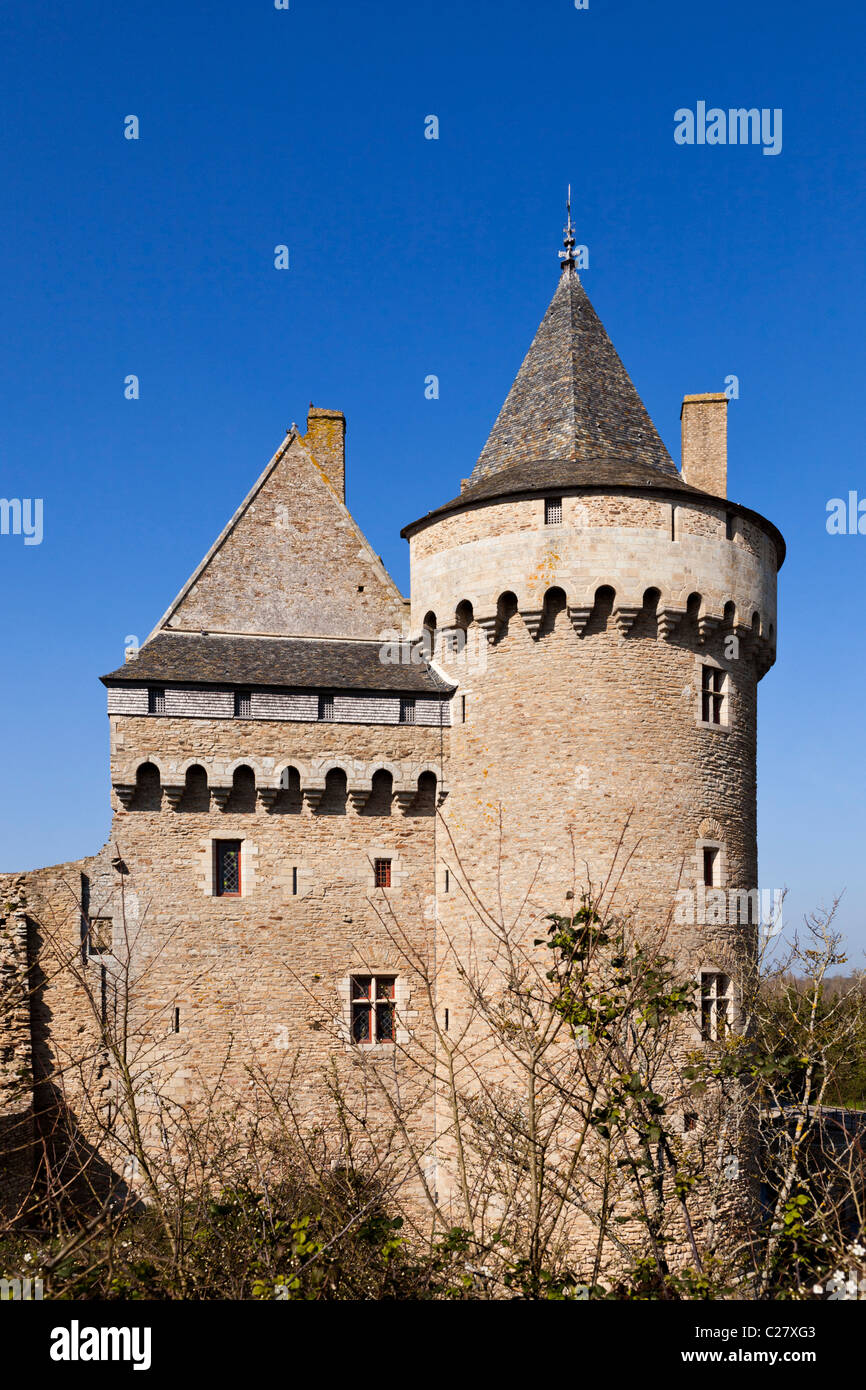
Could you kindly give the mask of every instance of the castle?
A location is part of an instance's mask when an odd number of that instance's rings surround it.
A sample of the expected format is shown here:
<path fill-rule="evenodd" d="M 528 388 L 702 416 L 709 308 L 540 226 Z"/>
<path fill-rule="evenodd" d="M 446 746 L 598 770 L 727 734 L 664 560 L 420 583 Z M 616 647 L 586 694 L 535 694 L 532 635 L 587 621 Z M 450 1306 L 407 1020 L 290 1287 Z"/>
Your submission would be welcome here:
<path fill-rule="evenodd" d="M 117 1008 L 117 973 L 134 958 L 133 1015 L 150 1044 L 147 1071 L 181 1104 L 216 1079 L 241 1091 L 249 1061 L 294 1056 L 297 1089 L 315 1106 L 311 1077 L 329 1064 L 349 1069 L 358 1059 L 422 1093 L 423 1060 L 460 1029 L 470 1007 L 465 960 L 483 955 L 483 914 L 525 915 L 527 936 L 581 884 L 605 882 L 628 830 L 620 900 L 646 920 L 666 913 L 681 890 L 756 890 L 756 687 L 776 656 L 776 578 L 785 544 L 773 524 L 727 496 L 725 394 L 686 395 L 682 407 L 682 471 L 675 466 L 579 280 L 570 220 L 557 288 L 476 465 L 455 496 L 405 527 L 411 553 L 411 601 L 403 598 L 345 507 L 345 421 L 341 411 L 310 408 L 305 433 L 293 428 L 154 631 L 102 680 L 107 689 L 113 822 L 109 843 L 94 858 L 2 879 L 2 948 L 9 972 L 33 962 L 33 937 L 75 963 L 104 1013 Z M 38 1122 L 40 1088 L 110 1119 L 116 1080 L 104 1059 L 83 1078 L 71 1062 L 88 1024 L 63 973 L 43 970 L 37 998 L 9 1015 L 0 1060 L 0 1147 Z M 695 1036 L 715 1037 L 737 1017 L 736 953 L 756 936 L 756 923 L 679 917 L 674 945 L 693 971 L 699 1001 Z M 421 1106 L 425 1176 L 435 1181 L 440 1114 Z M 23 1065 L 33 1070 L 35 1105 L 10 1086 Z M 7 1197 L 23 1176 L 7 1166 Z"/>

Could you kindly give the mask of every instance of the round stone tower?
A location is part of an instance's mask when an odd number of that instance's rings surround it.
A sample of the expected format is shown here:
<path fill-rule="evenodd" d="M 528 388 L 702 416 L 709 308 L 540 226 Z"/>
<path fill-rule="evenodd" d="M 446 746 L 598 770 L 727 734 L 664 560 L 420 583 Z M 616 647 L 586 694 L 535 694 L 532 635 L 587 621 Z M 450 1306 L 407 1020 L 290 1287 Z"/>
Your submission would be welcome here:
<path fill-rule="evenodd" d="M 718 394 L 685 397 L 682 411 L 683 469 L 677 470 L 579 281 L 569 226 L 559 285 L 479 459 L 459 496 L 409 526 L 413 632 L 433 635 L 436 662 L 457 686 L 448 738 L 448 797 L 438 844 L 437 911 L 450 949 L 478 950 L 482 914 L 522 915 L 530 942 L 546 913 L 565 909 L 565 892 L 601 886 L 640 921 L 669 922 L 674 954 L 696 972 L 717 973 L 724 998 L 707 1017 L 735 1019 L 738 1000 L 726 970 L 757 931 L 756 762 L 757 684 L 775 659 L 776 575 L 784 556 L 784 539 L 770 522 L 726 496 L 726 397 Z M 438 998 L 459 1022 L 461 982 L 442 960 Z"/>

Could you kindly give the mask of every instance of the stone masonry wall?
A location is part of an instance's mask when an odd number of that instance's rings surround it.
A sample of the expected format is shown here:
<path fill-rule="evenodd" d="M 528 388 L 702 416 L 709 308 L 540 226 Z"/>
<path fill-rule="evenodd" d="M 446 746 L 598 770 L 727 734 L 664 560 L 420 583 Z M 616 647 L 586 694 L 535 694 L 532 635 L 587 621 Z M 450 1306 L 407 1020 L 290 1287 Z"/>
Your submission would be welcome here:
<path fill-rule="evenodd" d="M 613 586 L 619 605 L 640 607 L 648 587 L 659 589 L 661 607 L 683 608 L 694 591 L 702 596 L 701 614 L 722 618 L 726 604 L 734 602 L 737 622 L 749 626 L 756 612 L 762 635 L 776 634 L 776 553 L 771 540 L 739 517 L 728 540 L 723 507 L 677 502 L 673 536 L 670 501 L 616 494 L 608 498 L 578 495 L 564 497 L 561 525 L 544 525 L 544 498 L 489 503 L 446 517 L 417 532 L 412 539 L 412 630 L 419 632 L 425 613 L 433 610 L 441 627 L 452 621 L 455 607 L 460 601 L 472 602 L 476 618 L 494 614 L 500 593 L 515 592 L 520 610 L 540 610 L 546 590 L 555 585 L 564 588 L 570 606 L 591 606 L 599 586 Z"/>
<path fill-rule="evenodd" d="M 3 875 L 0 879 L 0 1213 L 16 1214 L 24 1205 L 31 1182 L 34 1165 L 32 1083 L 33 1070 L 30 1019 L 25 881 L 23 876 Z"/>
<path fill-rule="evenodd" d="M 545 914 L 569 909 L 566 894 L 599 888 L 642 931 L 665 934 L 665 947 L 697 987 L 702 969 L 742 975 L 755 942 L 756 923 L 699 924 L 679 919 L 677 890 L 691 889 L 699 911 L 704 846 L 719 850 L 719 888 L 758 888 L 756 832 L 756 683 L 766 667 L 766 642 L 748 627 L 757 602 L 763 631 L 775 622 L 775 553 L 756 528 L 728 539 L 721 509 L 678 507 L 681 541 L 671 542 L 670 510 L 653 499 L 571 497 L 565 499 L 563 525 L 545 527 L 542 499 L 493 504 L 442 519 L 413 537 L 412 604 L 416 624 L 429 609 L 447 627 L 460 601 L 472 601 L 475 615 L 461 658 L 451 657 L 444 643 L 439 658 L 446 675 L 459 683 L 450 740 L 451 793 L 445 806 L 440 875 L 448 871 L 449 892 L 439 894 L 439 1014 L 458 1035 L 474 1010 L 458 962 L 493 960 L 498 949 L 483 914 L 523 924 L 517 938 L 531 956 L 533 940 L 546 934 Z M 725 694 L 723 723 L 714 726 L 702 720 L 701 673 L 705 664 L 722 671 Z M 507 590 L 516 596 L 519 611 L 497 615 L 497 598 Z M 584 508 L 592 505 L 596 524 L 606 512 L 611 524 L 585 527 Z M 696 1046 L 701 1035 L 688 1024 L 681 1045 Z M 564 590 L 566 602 L 544 605 L 549 590 Z M 657 605 L 642 600 L 650 586 L 662 591 Z M 603 584 L 616 589 L 613 597 L 594 599 Z M 722 622 L 725 604 L 733 599 L 737 614 Z M 492 1081 L 507 1064 L 500 1059 L 489 1066 Z M 704 601 L 686 612 L 692 590 Z M 676 609 L 669 624 L 660 618 L 666 607 Z"/>

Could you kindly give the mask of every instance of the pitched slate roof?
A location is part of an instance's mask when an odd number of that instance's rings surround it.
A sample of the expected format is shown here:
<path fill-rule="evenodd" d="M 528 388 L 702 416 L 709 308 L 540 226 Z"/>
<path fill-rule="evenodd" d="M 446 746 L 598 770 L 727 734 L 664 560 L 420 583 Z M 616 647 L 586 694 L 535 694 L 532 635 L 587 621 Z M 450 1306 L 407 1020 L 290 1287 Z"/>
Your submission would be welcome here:
<path fill-rule="evenodd" d="M 401 629 L 408 605 L 350 513 L 327 471 L 332 459 L 317 453 L 315 438 L 301 436 L 290 430 L 238 509 L 153 631 L 234 633 L 254 636 L 373 640 L 383 629 Z"/>
<path fill-rule="evenodd" d="M 142 647 L 137 657 L 101 678 L 104 684 L 154 682 L 188 682 L 209 684 L 412 693 L 446 697 L 454 690 L 427 664 L 381 661 L 382 643 L 309 639 L 282 639 L 159 633 Z"/>
<path fill-rule="evenodd" d="M 470 478 L 473 484 L 494 474 L 543 459 L 560 459 L 587 465 L 608 462 L 636 465 L 676 476 L 676 468 L 571 264 L 565 266 L 550 304 Z"/>
<path fill-rule="evenodd" d="M 569 256 L 552 299 L 476 465 L 461 494 L 404 527 L 400 534 L 407 538 L 442 515 L 494 499 L 573 489 L 581 491 L 651 490 L 711 500 L 709 494 L 685 482 L 671 458 L 586 293 Z M 725 499 L 712 498 L 734 513 L 750 518 L 774 538 L 780 565 L 786 553 L 780 532 L 760 514 Z"/>

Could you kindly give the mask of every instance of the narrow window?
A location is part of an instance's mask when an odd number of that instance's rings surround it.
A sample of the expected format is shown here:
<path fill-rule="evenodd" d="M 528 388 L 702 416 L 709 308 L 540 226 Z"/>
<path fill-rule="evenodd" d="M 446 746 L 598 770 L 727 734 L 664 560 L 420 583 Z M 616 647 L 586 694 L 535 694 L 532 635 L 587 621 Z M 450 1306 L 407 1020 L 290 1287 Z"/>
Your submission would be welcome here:
<path fill-rule="evenodd" d="M 180 1031 L 180 1011 L 179 1007 L 175 1007 L 173 1013 L 173 1032 L 178 1035 Z"/>
<path fill-rule="evenodd" d="M 351 1029 L 352 1041 L 356 1044 L 392 1044 L 396 1041 L 395 1012 L 396 978 L 392 976 L 352 976 L 351 985 Z"/>
<path fill-rule="evenodd" d="M 444 889 L 445 893 L 450 892 L 450 871 L 447 867 L 445 870 L 444 885 Z"/>
<path fill-rule="evenodd" d="M 701 972 L 701 1034 L 705 1041 L 722 1041 L 730 1029 L 732 1021 L 732 986 L 730 978 L 721 972 Z"/>
<path fill-rule="evenodd" d="M 703 722 L 719 725 L 722 723 L 724 699 L 724 672 L 716 667 L 705 665 L 702 668 L 702 711 L 701 715 Z"/>
<path fill-rule="evenodd" d="M 671 503 L 671 525 L 670 538 L 672 542 L 677 540 L 677 503 Z"/>
<path fill-rule="evenodd" d="M 416 721 L 416 702 L 414 697 L 401 697 L 400 702 L 400 723 L 414 724 Z"/>
<path fill-rule="evenodd" d="M 215 844 L 215 896 L 241 896 L 241 842 L 234 840 L 217 840 Z"/>
<path fill-rule="evenodd" d="M 318 710 L 318 717 L 320 721 L 327 722 L 332 722 L 334 719 L 334 698 L 332 694 L 319 695 Z"/>
<path fill-rule="evenodd" d="M 234 717 L 245 718 L 251 717 L 251 692 L 248 690 L 236 690 L 234 694 Z"/>
<path fill-rule="evenodd" d="M 165 714 L 165 692 L 164 688 L 149 687 L 148 692 L 148 712 L 151 714 Z"/>
<path fill-rule="evenodd" d="M 545 525 L 557 525 L 562 523 L 562 497 L 545 498 Z"/>
<path fill-rule="evenodd" d="M 467 699 L 466 695 L 461 695 L 461 723 L 467 723 Z"/>
<path fill-rule="evenodd" d="M 391 859 L 377 858 L 374 865 L 374 869 L 375 887 L 386 888 L 391 887 L 391 867 L 392 863 Z"/>
<path fill-rule="evenodd" d="M 684 1128 L 686 1132 L 690 1132 L 696 1130 L 698 1125 L 698 1114 L 695 1112 L 686 1112 L 684 1116 Z"/>
<path fill-rule="evenodd" d="M 297 896 L 298 890 L 298 869 L 295 865 L 292 870 L 292 894 Z"/>
<path fill-rule="evenodd" d="M 734 539 L 735 522 L 735 518 L 733 514 L 727 512 L 726 517 L 726 538 L 729 542 Z"/>
<path fill-rule="evenodd" d="M 351 985 L 352 1009 L 351 1026 L 352 1039 L 355 1044 L 372 1042 L 371 1026 L 372 1022 L 371 1007 L 371 997 L 372 977 L 368 976 L 352 977 Z"/>
<path fill-rule="evenodd" d="M 444 1016 L 444 1023 L 445 1031 L 449 1031 L 449 1009 L 445 1007 Z"/>
<path fill-rule="evenodd" d="M 391 977 L 376 977 L 376 1041 L 380 1043 L 395 1043 L 395 979 Z"/>
<path fill-rule="evenodd" d="M 719 849 L 704 847 L 703 852 L 703 879 L 705 887 L 714 887 L 718 886 Z"/>

